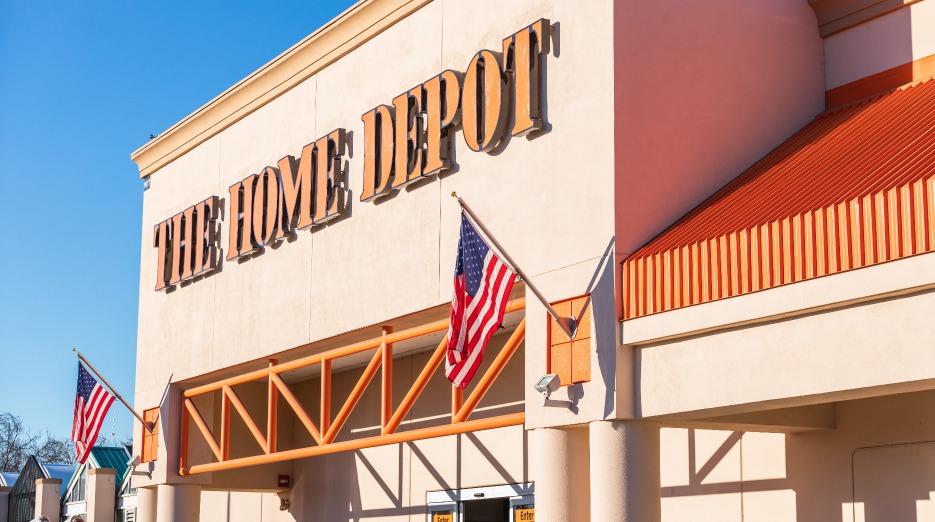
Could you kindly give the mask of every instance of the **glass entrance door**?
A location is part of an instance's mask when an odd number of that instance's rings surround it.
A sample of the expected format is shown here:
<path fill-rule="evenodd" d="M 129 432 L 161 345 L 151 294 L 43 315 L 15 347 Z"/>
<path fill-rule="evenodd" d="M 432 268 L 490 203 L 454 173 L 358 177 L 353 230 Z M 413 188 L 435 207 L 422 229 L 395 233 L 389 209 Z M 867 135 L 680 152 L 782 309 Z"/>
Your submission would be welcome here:
<path fill-rule="evenodd" d="M 461 503 L 462 522 L 510 522 L 510 504 L 508 498 L 493 498 L 487 499 L 465 501 Z"/>
<path fill-rule="evenodd" d="M 427 492 L 428 522 L 535 522 L 534 489 L 532 484 L 512 484 L 508 485 L 431 492 Z"/>

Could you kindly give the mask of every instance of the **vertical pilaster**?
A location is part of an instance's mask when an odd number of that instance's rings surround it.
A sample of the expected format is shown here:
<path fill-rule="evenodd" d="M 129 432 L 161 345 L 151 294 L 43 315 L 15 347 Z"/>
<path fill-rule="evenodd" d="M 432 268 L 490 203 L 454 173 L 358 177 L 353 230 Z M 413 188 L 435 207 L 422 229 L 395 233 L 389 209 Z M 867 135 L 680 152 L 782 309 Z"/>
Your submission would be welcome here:
<path fill-rule="evenodd" d="M 201 485 L 178 485 L 160 484 L 157 488 L 157 504 L 156 522 L 175 522 L 179 521 L 198 522 L 200 515 Z"/>
<path fill-rule="evenodd" d="M 533 431 L 534 473 L 536 488 L 535 497 L 537 519 L 571 522 L 586 522 L 590 520 L 589 486 L 588 431 L 583 428 L 565 427 L 567 428 L 540 428 Z"/>
<path fill-rule="evenodd" d="M 590 510 L 593 520 L 611 520 L 623 522 L 659 522 L 661 517 L 660 482 L 659 425 L 646 421 L 596 421 L 589 424 L 590 474 L 591 495 Z"/>
<path fill-rule="evenodd" d="M 35 518 L 39 518 L 44 517 L 51 522 L 56 522 L 60 520 L 61 500 L 61 487 L 62 483 L 61 479 L 49 478 L 40 478 L 36 480 Z"/>
<path fill-rule="evenodd" d="M 153 487 L 142 487 L 137 489 L 137 505 L 136 518 L 137 522 L 156 522 L 157 518 L 157 490 L 154 485 Z"/>
<path fill-rule="evenodd" d="M 116 472 L 108 467 L 101 469 L 89 469 L 87 477 L 86 504 L 86 522 L 110 522 L 114 520 L 115 510 L 116 482 Z"/>

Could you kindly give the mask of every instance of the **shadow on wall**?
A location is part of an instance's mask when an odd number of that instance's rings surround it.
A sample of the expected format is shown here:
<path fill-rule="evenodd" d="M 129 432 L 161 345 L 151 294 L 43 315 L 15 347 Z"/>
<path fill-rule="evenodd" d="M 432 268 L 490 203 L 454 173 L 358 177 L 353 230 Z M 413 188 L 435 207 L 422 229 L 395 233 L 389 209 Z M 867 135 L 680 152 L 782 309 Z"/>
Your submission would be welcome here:
<path fill-rule="evenodd" d="M 924 57 L 913 53 L 913 8 L 902 8 L 874 20 L 872 24 L 857 27 L 828 36 L 825 41 L 826 106 L 830 108 L 846 104 L 893 87 L 913 82 L 915 78 L 915 73 L 911 62 Z M 847 85 L 859 79 L 863 79 L 860 85 Z"/>
<path fill-rule="evenodd" d="M 653 2 L 617 1 L 614 6 L 615 133 L 616 227 L 618 253 L 632 253 L 812 119 L 823 108 L 822 44 L 814 14 L 806 2 L 722 0 L 703 2 L 662 0 Z"/>
<path fill-rule="evenodd" d="M 452 490 L 489 484 L 512 484 L 528 482 L 528 438 L 522 430 L 523 461 L 522 474 L 512 472 L 504 466 L 489 443 L 476 434 L 470 433 L 429 441 L 412 442 L 352 452 L 334 454 L 309 460 L 297 470 L 298 478 L 294 489 L 304 492 L 295 496 L 290 511 L 295 520 L 329 522 L 337 520 L 367 520 L 385 517 L 407 517 L 427 514 L 425 495 L 427 491 Z M 491 479 L 489 483 L 480 483 L 470 479 L 481 467 Z"/>
<path fill-rule="evenodd" d="M 291 513 L 295 520 L 331 522 L 336 520 L 405 519 L 411 515 L 415 517 L 426 512 L 426 492 L 499 484 L 523 483 L 529 480 L 528 441 L 522 426 L 511 427 L 370 448 L 315 457 L 295 462 L 293 469 L 295 484 L 291 493 Z M 475 410 L 473 419 L 509 414 L 523 409 L 523 374 L 524 348 L 520 347 Z M 438 370 L 398 430 L 403 431 L 450 423 L 451 415 L 451 386 L 442 372 Z M 338 436 L 338 441 L 379 435 L 381 392 L 378 378 L 369 385 Z M 430 351 L 394 359 L 394 401 L 397 405 L 428 360 Z M 333 374 L 333 412 L 339 407 L 357 381 L 362 369 L 351 369 Z M 319 415 L 319 382 L 317 378 L 292 385 L 314 419 Z M 506 329 L 492 339 L 478 375 L 483 374 L 511 332 Z M 300 438 L 293 442 L 298 446 L 311 445 L 311 441 Z M 293 419 L 290 412 L 280 409 L 281 418 Z M 476 378 L 464 393 L 466 398 L 476 385 Z M 301 434 L 301 425 L 294 423 L 295 434 Z"/>
<path fill-rule="evenodd" d="M 822 521 L 861 522 L 927 522 L 935 520 L 935 391 L 837 403 L 838 429 L 790 434 L 707 430 L 684 428 L 664 428 L 662 435 L 662 502 L 664 522 L 705 520 L 734 521 L 776 520 L 801 522 Z"/>

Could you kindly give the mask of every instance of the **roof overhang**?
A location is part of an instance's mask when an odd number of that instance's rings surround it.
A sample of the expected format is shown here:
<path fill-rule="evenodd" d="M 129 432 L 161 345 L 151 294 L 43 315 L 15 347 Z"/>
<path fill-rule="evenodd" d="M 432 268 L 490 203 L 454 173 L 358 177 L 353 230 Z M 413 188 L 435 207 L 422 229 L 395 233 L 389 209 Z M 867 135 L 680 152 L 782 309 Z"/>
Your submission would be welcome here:
<path fill-rule="evenodd" d="M 821 115 L 702 204 L 622 263 L 622 319 L 626 320 L 731 297 L 935 251 L 935 81 L 892 91 Z"/>

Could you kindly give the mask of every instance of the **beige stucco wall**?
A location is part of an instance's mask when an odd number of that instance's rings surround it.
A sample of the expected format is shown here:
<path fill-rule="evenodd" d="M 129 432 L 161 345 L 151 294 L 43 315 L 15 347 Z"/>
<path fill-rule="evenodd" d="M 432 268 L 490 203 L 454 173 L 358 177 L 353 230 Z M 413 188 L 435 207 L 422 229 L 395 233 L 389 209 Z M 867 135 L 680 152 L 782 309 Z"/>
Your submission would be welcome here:
<path fill-rule="evenodd" d="M 280 511 L 280 499 L 276 493 L 260 493 L 237 491 L 202 491 L 199 518 L 200 522 L 255 522 L 259 521 L 270 522 L 292 522 L 296 519 L 287 511 Z"/>
<path fill-rule="evenodd" d="M 601 295 L 594 314 L 607 319 L 597 323 L 607 359 L 614 359 L 613 277 L 608 255 L 613 237 L 612 99 L 611 4 L 596 1 L 571 4 L 544 0 L 506 3 L 490 1 L 468 3 L 442 0 L 432 2 L 304 82 L 156 172 L 144 197 L 136 401 L 141 410 L 157 403 L 168 379 L 182 380 L 450 301 L 454 257 L 458 238 L 458 209 L 449 192 L 456 189 L 474 208 L 522 266 L 554 300 L 592 291 Z M 500 49 L 502 39 L 543 16 L 557 23 L 552 55 L 546 58 L 549 131 L 533 139 L 514 139 L 497 156 L 469 151 L 459 130 L 455 135 L 457 172 L 377 204 L 355 201 L 361 190 L 363 137 L 361 114 L 447 68 L 464 70 L 473 54 L 483 48 Z M 225 262 L 220 272 L 167 293 L 153 291 L 156 252 L 152 245 L 153 225 L 212 193 L 226 198 L 228 186 L 289 154 L 298 154 L 302 146 L 336 127 L 346 127 L 352 136 L 348 164 L 352 204 L 348 218 L 279 246 L 245 262 Z M 614 400 L 604 389 L 614 376 L 606 375 L 582 403 L 580 422 L 613 412 Z M 543 308 L 530 305 L 527 340 L 537 364 L 544 365 L 545 330 Z M 175 461 L 172 437 L 161 441 L 168 446 L 167 460 Z M 221 243 L 226 247 L 228 216 L 224 216 Z M 538 368 L 525 378 L 535 380 L 543 373 Z"/>
<path fill-rule="evenodd" d="M 541 274 L 600 257 L 611 238 L 612 200 L 608 191 L 593 190 L 611 183 L 611 114 L 601 107 L 609 100 L 610 68 L 600 64 L 609 51 L 600 44 L 611 36 L 606 6 L 596 1 L 570 9 L 544 2 L 517 3 L 511 10 L 500 3 L 433 2 L 328 68 L 153 175 L 151 188 L 144 193 L 139 342 L 139 392 L 148 397 L 162 389 L 171 366 L 176 381 L 442 303 L 450 299 L 450 282 L 458 235 L 456 202 L 447 195 L 454 189 L 469 201 L 530 274 Z M 337 127 L 344 126 L 354 135 L 348 175 L 353 194 L 361 193 L 362 113 L 446 68 L 463 69 L 477 49 L 499 47 L 501 39 L 542 16 L 561 22 L 561 48 L 573 57 L 548 57 L 548 85 L 550 104 L 552 131 L 532 141 L 516 139 L 498 156 L 468 151 L 457 133 L 458 172 L 378 205 L 354 201 L 349 218 L 314 232 L 301 232 L 298 239 L 243 263 L 225 263 L 220 273 L 168 293 L 153 291 L 155 254 L 152 225 L 211 193 L 226 196 L 229 185 L 288 154 L 297 154 L 304 144 Z M 589 150 L 584 169 L 577 155 L 564 154 L 564 150 Z M 585 69 L 592 78 L 604 71 L 606 78 L 581 83 Z M 556 236 L 562 238 L 562 248 L 554 249 Z M 583 292 L 587 278 L 576 286 Z M 222 235 L 226 246 L 226 217 Z"/>
<path fill-rule="evenodd" d="M 368 449 L 231 472 L 177 478 L 180 385 L 171 386 L 163 407 L 159 462 L 139 467 L 140 483 L 191 482 L 205 485 L 199 508 L 203 520 L 425 520 L 425 491 L 535 481 L 537 465 L 530 433 L 575 425 L 574 462 L 588 462 L 586 424 L 594 420 L 718 411 L 723 413 L 860 398 L 930 387 L 934 360 L 919 338 L 931 338 L 935 295 L 928 291 L 808 313 L 793 320 L 767 321 L 632 347 L 619 345 L 614 296 L 614 254 L 633 250 L 785 138 L 822 108 L 821 38 L 805 1 L 677 3 L 665 2 L 527 0 L 523 2 L 436 0 L 156 172 L 144 196 L 136 396 L 139 410 L 156 406 L 166 386 L 229 367 L 258 367 L 268 355 L 305 345 L 304 352 L 323 349 L 329 337 L 447 303 L 460 219 L 450 191 L 463 195 L 551 300 L 592 293 L 592 382 L 559 390 L 548 404 L 531 387 L 547 370 L 545 308 L 527 294 L 527 340 L 474 417 L 525 409 L 527 425 Z M 931 439 L 930 424 L 907 425 L 929 395 L 838 404 L 837 429 L 792 435 L 664 429 L 661 444 L 664 520 L 732 520 L 846 520 L 845 457 L 864 445 Z M 543 16 L 556 24 L 553 51 L 546 59 L 549 131 L 531 140 L 515 138 L 497 155 L 469 152 L 460 133 L 455 134 L 457 171 L 376 204 L 359 202 L 363 154 L 361 114 L 447 68 L 462 70 L 478 49 L 500 49 L 501 39 Z M 337 127 L 349 129 L 350 216 L 242 262 L 225 262 L 220 272 L 167 293 L 154 291 L 153 225 L 211 194 L 227 198 L 227 187 Z M 449 422 L 450 386 L 438 373 L 401 429 Z M 379 389 L 369 388 L 338 439 L 374 435 L 379 423 Z M 884 475 L 854 475 L 868 492 L 862 508 L 870 517 L 881 503 L 900 498 L 897 513 L 908 505 Z M 394 393 L 399 400 L 428 355 L 424 351 L 397 359 Z M 316 376 L 285 376 L 313 418 L 317 418 L 319 383 Z M 280 449 L 309 444 L 303 428 L 280 402 Z M 236 388 L 258 425 L 265 425 L 265 387 L 258 384 Z M 337 411 L 361 370 L 357 367 L 335 373 L 332 411 Z M 259 449 L 241 422 L 233 422 L 233 457 L 256 454 Z M 853 468 L 880 470 L 877 459 L 910 459 L 929 454 L 911 449 L 909 455 L 869 454 Z M 274 486 L 277 474 L 291 475 L 290 510 L 281 512 Z M 217 433 L 220 403 L 214 396 L 196 402 Z M 206 462 L 210 454 L 193 429 L 191 461 Z M 874 435 L 868 419 L 902 410 Z M 912 495 L 928 479 L 913 470 Z M 224 216 L 220 244 L 226 248 L 230 216 Z"/>
<path fill-rule="evenodd" d="M 935 394 L 931 391 L 836 403 L 836 429 L 793 434 L 698 430 L 679 428 L 662 429 L 661 471 L 663 520 L 667 522 L 688 521 L 740 521 L 744 520 L 796 522 L 819 521 L 864 522 L 903 521 L 922 522 L 931 520 L 935 490 L 935 415 Z"/>
<path fill-rule="evenodd" d="M 696 521 L 852 521 L 879 522 L 897 520 L 924 522 L 931 520 L 935 490 L 935 412 L 935 392 L 930 391 L 834 403 L 835 428 L 792 434 L 674 428 L 662 428 L 660 440 L 662 515 L 663 522 Z M 534 440 L 523 442 L 521 429 L 462 436 L 460 441 L 440 439 L 307 460 L 299 464 L 296 486 L 289 495 L 293 503 L 289 512 L 280 512 L 277 494 L 236 492 L 222 492 L 202 493 L 201 521 L 227 520 L 256 520 L 259 512 L 265 520 L 424 520 L 425 491 L 475 486 L 493 479 L 504 482 L 534 479 L 533 470 L 545 466 L 558 473 L 554 461 L 520 463 L 515 453 L 537 447 Z M 587 462 L 588 446 L 586 441 L 568 457 L 570 462 Z M 587 501 L 589 489 L 581 486 L 577 500 Z M 587 428 L 572 431 L 586 438 Z M 534 439 L 541 430 L 534 430 L 527 437 Z M 586 469 L 579 484 L 588 482 Z M 585 505 L 574 509 L 575 514 L 587 509 Z M 492 454 L 500 466 L 489 459 Z"/>
<path fill-rule="evenodd" d="M 34 513 L 36 518 L 45 517 L 50 520 L 59 520 L 61 509 L 61 496 L 62 480 L 53 478 L 40 478 L 36 479 L 35 502 L 35 511 Z"/>
<path fill-rule="evenodd" d="M 830 36 L 824 40 L 826 88 L 831 89 L 873 74 L 935 54 L 935 1 L 924 0 Z"/>
<path fill-rule="evenodd" d="M 935 324 L 931 320 L 935 307 L 935 290 L 925 289 L 909 294 L 847 304 L 831 310 L 820 310 L 790 319 L 777 318 L 767 322 L 738 326 L 711 333 L 656 343 L 639 349 L 639 402 L 641 415 L 649 417 L 710 411 L 725 413 L 801 405 L 932 388 L 935 375 L 935 351 L 931 350 Z"/>
<path fill-rule="evenodd" d="M 809 122 L 825 106 L 821 41 L 814 12 L 805 0 L 710 0 L 705 2 L 616 0 L 614 4 L 614 51 L 616 203 L 616 233 L 618 253 L 628 256 Z"/>
<path fill-rule="evenodd" d="M 427 491 L 532 482 L 533 476 L 529 437 L 523 427 L 517 426 L 467 434 L 372 448 L 305 459 L 289 463 L 210 474 L 209 488 L 234 491 L 230 496 L 232 520 L 250 519 L 233 517 L 235 512 L 255 513 L 261 510 L 265 517 L 275 508 L 275 515 L 287 520 L 324 521 L 357 519 L 420 520 L 424 517 Z M 479 405 L 474 418 L 521 411 L 523 402 L 523 352 L 521 348 Z M 440 373 L 431 380 L 422 397 L 402 423 L 400 430 L 420 428 L 447 423 L 450 413 L 450 385 Z M 338 441 L 376 435 L 379 429 L 380 388 L 375 385 L 368 388 L 338 437 Z M 394 396 L 397 404 L 427 360 L 430 353 L 424 351 L 394 360 Z M 312 444 L 307 434 L 285 403 L 280 403 L 280 449 Z M 320 415 L 320 380 L 316 377 L 289 383 L 312 419 Z M 261 425 L 265 424 L 265 390 L 255 385 L 244 385 L 235 388 L 253 418 Z M 333 374 L 332 413 L 336 412 L 360 377 L 360 367 Z M 231 457 L 258 454 L 259 447 L 233 412 Z M 208 513 L 226 513 L 227 492 L 207 491 L 202 495 L 201 520 L 227 520 Z M 292 476 L 293 488 L 281 494 L 292 502 L 288 513 L 280 513 L 276 493 L 244 491 L 259 488 L 273 489 L 278 473 Z M 217 430 L 218 408 L 204 400 L 200 405 L 202 412 Z M 494 354 L 502 345 L 510 333 L 504 332 L 494 337 L 489 348 Z M 488 358 L 479 371 L 484 372 L 492 358 Z M 235 504 L 244 506 L 242 510 L 233 508 Z"/>

